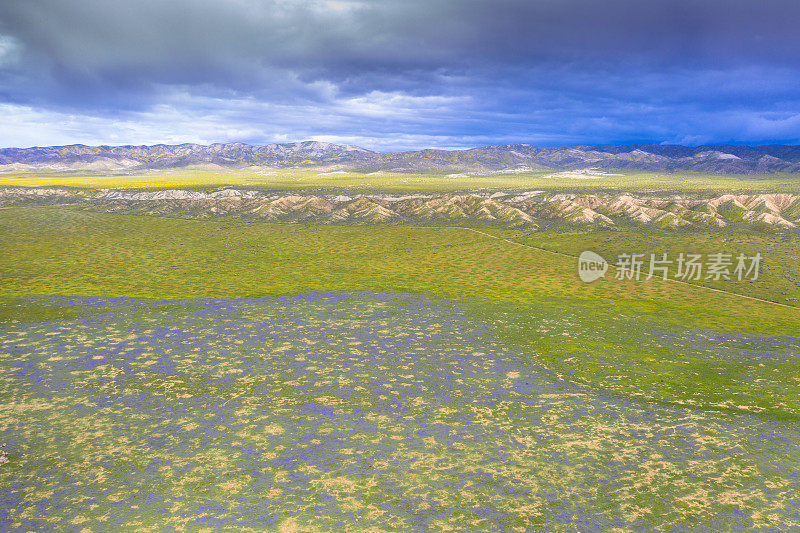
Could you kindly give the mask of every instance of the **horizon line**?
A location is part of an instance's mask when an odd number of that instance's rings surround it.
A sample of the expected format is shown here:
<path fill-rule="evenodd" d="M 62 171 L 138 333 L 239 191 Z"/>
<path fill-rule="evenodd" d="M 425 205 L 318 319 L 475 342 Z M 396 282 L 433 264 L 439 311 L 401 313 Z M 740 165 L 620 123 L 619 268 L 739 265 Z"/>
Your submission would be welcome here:
<path fill-rule="evenodd" d="M 369 149 L 353 144 L 307 139 L 303 140 L 257 144 L 241 141 L 235 141 L 203 143 L 191 142 L 172 143 L 161 142 L 150 144 L 86 144 L 82 143 L 24 146 L 12 146 L 0 147 L 0 150 L 24 150 L 54 148 L 79 147 L 108 148 L 146 147 L 150 148 L 160 146 L 170 147 L 191 146 L 209 147 L 220 145 L 242 145 L 253 147 L 283 146 L 310 143 L 317 143 L 341 147 L 350 147 L 378 154 L 432 151 L 462 152 L 479 149 L 520 145 L 546 149 L 592 148 L 650 146 L 692 148 L 715 147 L 739 147 L 754 148 L 775 147 L 800 148 L 800 144 L 788 144 L 764 141 L 757 143 L 735 142 L 737 141 L 696 144 L 681 144 L 670 142 L 657 142 L 653 141 L 613 143 L 555 145 L 550 147 L 522 141 L 506 143 L 477 145 L 465 148 L 446 148 L 424 147 L 412 149 L 408 149 L 381 151 Z"/>

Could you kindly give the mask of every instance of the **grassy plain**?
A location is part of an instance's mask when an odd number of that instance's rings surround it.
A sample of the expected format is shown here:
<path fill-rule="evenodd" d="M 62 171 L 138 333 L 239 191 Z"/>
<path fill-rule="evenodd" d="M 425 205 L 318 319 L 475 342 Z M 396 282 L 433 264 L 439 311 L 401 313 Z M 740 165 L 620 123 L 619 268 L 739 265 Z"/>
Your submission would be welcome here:
<path fill-rule="evenodd" d="M 692 284 L 711 287 L 733 293 L 769 300 L 787 305 L 800 306 L 800 235 L 795 232 L 755 231 L 737 228 L 694 229 L 688 230 L 663 229 L 643 226 L 620 226 L 613 229 L 598 228 L 590 230 L 563 226 L 540 231 L 505 231 L 491 228 L 481 230 L 509 239 L 532 246 L 577 257 L 583 250 L 591 250 L 599 254 L 613 265 L 620 254 L 643 254 L 645 263 L 641 275 L 647 276 L 650 254 L 655 254 L 659 260 L 664 252 L 673 263 L 669 271 L 672 278 L 676 279 L 677 269 L 674 263 L 680 253 L 706 255 L 716 253 L 730 254 L 735 259 L 741 252 L 750 258 L 759 252 L 764 258 L 757 279 L 737 280 L 735 275 L 729 280 L 708 279 L 705 271 L 698 280 L 688 280 Z"/>
<path fill-rule="evenodd" d="M 799 526 L 797 478 L 800 467 L 795 438 L 800 432 L 800 309 L 741 297 L 747 295 L 793 304 L 796 238 L 793 234 L 647 232 L 639 228 L 586 232 L 555 228 L 529 233 L 490 228 L 375 226 L 250 223 L 232 219 L 193 220 L 96 212 L 75 207 L 9 207 L 0 210 L 0 391 L 7 404 L 0 417 L 11 460 L 0 471 L 0 525 L 16 532 L 39 529 L 264 531 L 473 530 L 788 530 Z M 735 294 L 672 282 L 603 280 L 587 285 L 578 280 L 573 256 L 592 248 L 608 258 L 620 252 L 763 251 L 767 267 L 759 283 L 718 286 Z"/>
<path fill-rule="evenodd" d="M 247 297 L 296 294 L 306 292 L 397 291 L 470 302 L 476 315 L 507 317 L 506 336 L 567 379 L 622 395 L 717 408 L 794 417 L 800 415 L 800 379 L 794 362 L 777 359 L 759 362 L 760 366 L 742 367 L 741 361 L 720 357 L 711 344 L 698 351 L 680 349 L 660 338 L 658 332 L 688 331 L 785 336 L 798 332 L 800 310 L 686 285 L 653 280 L 636 282 L 609 279 L 586 286 L 577 279 L 575 259 L 513 244 L 459 228 L 447 227 L 282 225 L 215 220 L 201 221 L 97 213 L 60 208 L 14 208 L 0 211 L 0 245 L 5 252 L 0 259 L 0 293 L 8 302 L 26 295 L 126 296 L 152 298 Z M 594 242 L 574 236 L 566 251 Z M 9 320 L 19 311 L 11 304 L 2 309 Z M 526 236 L 534 244 L 558 247 Z M 550 320 L 558 327 L 541 327 Z"/>
<path fill-rule="evenodd" d="M 798 525 L 794 476 L 800 468 L 797 424 L 761 420 L 745 413 L 625 400 L 604 391 L 554 380 L 549 369 L 497 336 L 495 326 L 509 327 L 509 314 L 495 314 L 477 321 L 463 305 L 428 297 L 394 293 L 305 294 L 286 297 L 168 301 L 110 298 L 67 298 L 38 300 L 51 309 L 81 308 L 81 314 L 56 320 L 0 323 L 3 372 L 0 387 L 5 403 L 0 422 L 12 461 L 0 470 L 0 524 L 6 530 L 197 531 L 539 531 L 795 529 Z M 769 358 L 784 357 L 795 345 L 772 338 L 737 338 L 728 342 L 754 344 L 747 354 L 768 346 Z M 568 331 L 576 324 L 562 316 L 538 317 L 536 335 Z M 731 348 L 726 357 L 743 359 Z"/>
<path fill-rule="evenodd" d="M 276 190 L 299 189 L 321 189 L 334 191 L 385 192 L 425 192 L 475 190 L 558 190 L 581 191 L 613 190 L 682 192 L 789 192 L 800 193 L 800 176 L 792 174 L 748 175 L 722 175 L 691 173 L 651 173 L 620 171 L 598 179 L 579 179 L 550 176 L 553 172 L 495 173 L 475 174 L 432 172 L 381 172 L 369 173 L 302 169 L 238 170 L 161 170 L 142 174 L 40 173 L 0 173 L 0 186 L 58 186 L 113 189 L 130 188 L 142 189 L 199 188 L 230 186 Z"/>

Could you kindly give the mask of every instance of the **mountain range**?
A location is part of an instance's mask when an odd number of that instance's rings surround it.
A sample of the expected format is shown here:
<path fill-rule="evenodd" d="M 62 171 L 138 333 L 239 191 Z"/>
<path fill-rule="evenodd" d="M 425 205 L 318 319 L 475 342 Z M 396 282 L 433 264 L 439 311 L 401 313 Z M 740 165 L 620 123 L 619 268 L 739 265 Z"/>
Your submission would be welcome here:
<path fill-rule="evenodd" d="M 209 169 L 259 167 L 281 168 L 302 167 L 322 167 L 358 171 L 444 171 L 477 172 L 563 170 L 591 167 L 596 168 L 667 172 L 689 171 L 706 173 L 763 174 L 782 172 L 800 172 L 800 146 L 771 145 L 761 146 L 720 145 L 688 146 L 652 144 L 542 148 L 527 144 L 510 144 L 459 150 L 430 149 L 400 152 L 377 152 L 350 145 L 340 145 L 315 141 L 256 146 L 242 143 L 193 144 L 138 146 L 91 146 L 79 145 L 0 149 L 0 171 L 123 172 L 201 166 Z"/>

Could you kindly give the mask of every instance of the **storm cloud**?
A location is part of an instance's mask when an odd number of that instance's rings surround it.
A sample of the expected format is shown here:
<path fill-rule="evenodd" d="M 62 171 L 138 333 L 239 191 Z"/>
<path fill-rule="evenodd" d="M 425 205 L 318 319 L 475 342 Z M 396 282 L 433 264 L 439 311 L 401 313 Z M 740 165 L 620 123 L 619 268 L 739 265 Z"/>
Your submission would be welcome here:
<path fill-rule="evenodd" d="M 800 3 L 793 0 L 651 0 L 646 2 L 623 0 L 447 0 L 293 1 L 287 0 L 169 1 L 1 0 L 0 6 L 0 145 L 9 146 L 78 142 L 119 144 L 126 143 L 243 141 L 261 143 L 312 138 L 382 149 L 471 146 L 507 142 L 528 142 L 549 145 L 650 141 L 695 144 L 706 142 L 800 143 Z"/>

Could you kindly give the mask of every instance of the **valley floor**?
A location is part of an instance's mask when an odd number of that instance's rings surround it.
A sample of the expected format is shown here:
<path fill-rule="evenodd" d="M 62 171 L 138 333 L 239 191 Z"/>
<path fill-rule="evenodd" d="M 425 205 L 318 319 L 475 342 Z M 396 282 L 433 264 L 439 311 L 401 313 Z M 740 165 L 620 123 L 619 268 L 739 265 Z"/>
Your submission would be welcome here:
<path fill-rule="evenodd" d="M 397 293 L 305 294 L 299 296 L 252 299 L 149 300 L 110 298 L 53 298 L 19 301 L 64 316 L 43 321 L 6 323 L 0 328 L 5 408 L 0 419 L 11 462 L 0 470 L 3 487 L 0 526 L 5 530 L 102 530 L 333 531 L 398 530 L 516 531 L 545 530 L 788 530 L 799 527 L 800 421 L 780 422 L 748 415 L 628 400 L 559 379 L 532 354 L 525 354 L 496 335 L 499 325 L 474 319 L 463 304 Z M 800 349 L 800 339 L 734 337 L 727 356 L 747 365 L 775 357 L 791 361 Z M 695 333 L 696 350 L 714 343 L 714 339 Z M 538 327 L 563 328 L 558 321 L 538 320 Z"/>
<path fill-rule="evenodd" d="M 615 527 L 638 530 L 785 530 L 800 527 L 800 374 L 800 311 L 787 300 L 793 281 L 782 276 L 791 261 L 793 235 L 722 233 L 536 231 L 489 227 L 482 234 L 448 226 L 245 223 L 224 218 L 201 220 L 99 212 L 74 206 L 9 207 L 0 216 L 0 340 L 1 390 L 8 403 L 0 419 L 0 434 L 10 461 L 2 466 L 4 529 L 161 529 L 266 530 L 601 530 Z M 580 282 L 570 248 L 588 245 L 605 254 L 649 246 L 685 249 L 698 245 L 765 250 L 771 270 L 758 285 L 721 287 L 728 292 L 656 280 Z M 752 293 L 787 305 L 741 298 L 731 292 Z M 561 253 L 513 245 L 492 235 Z"/>

